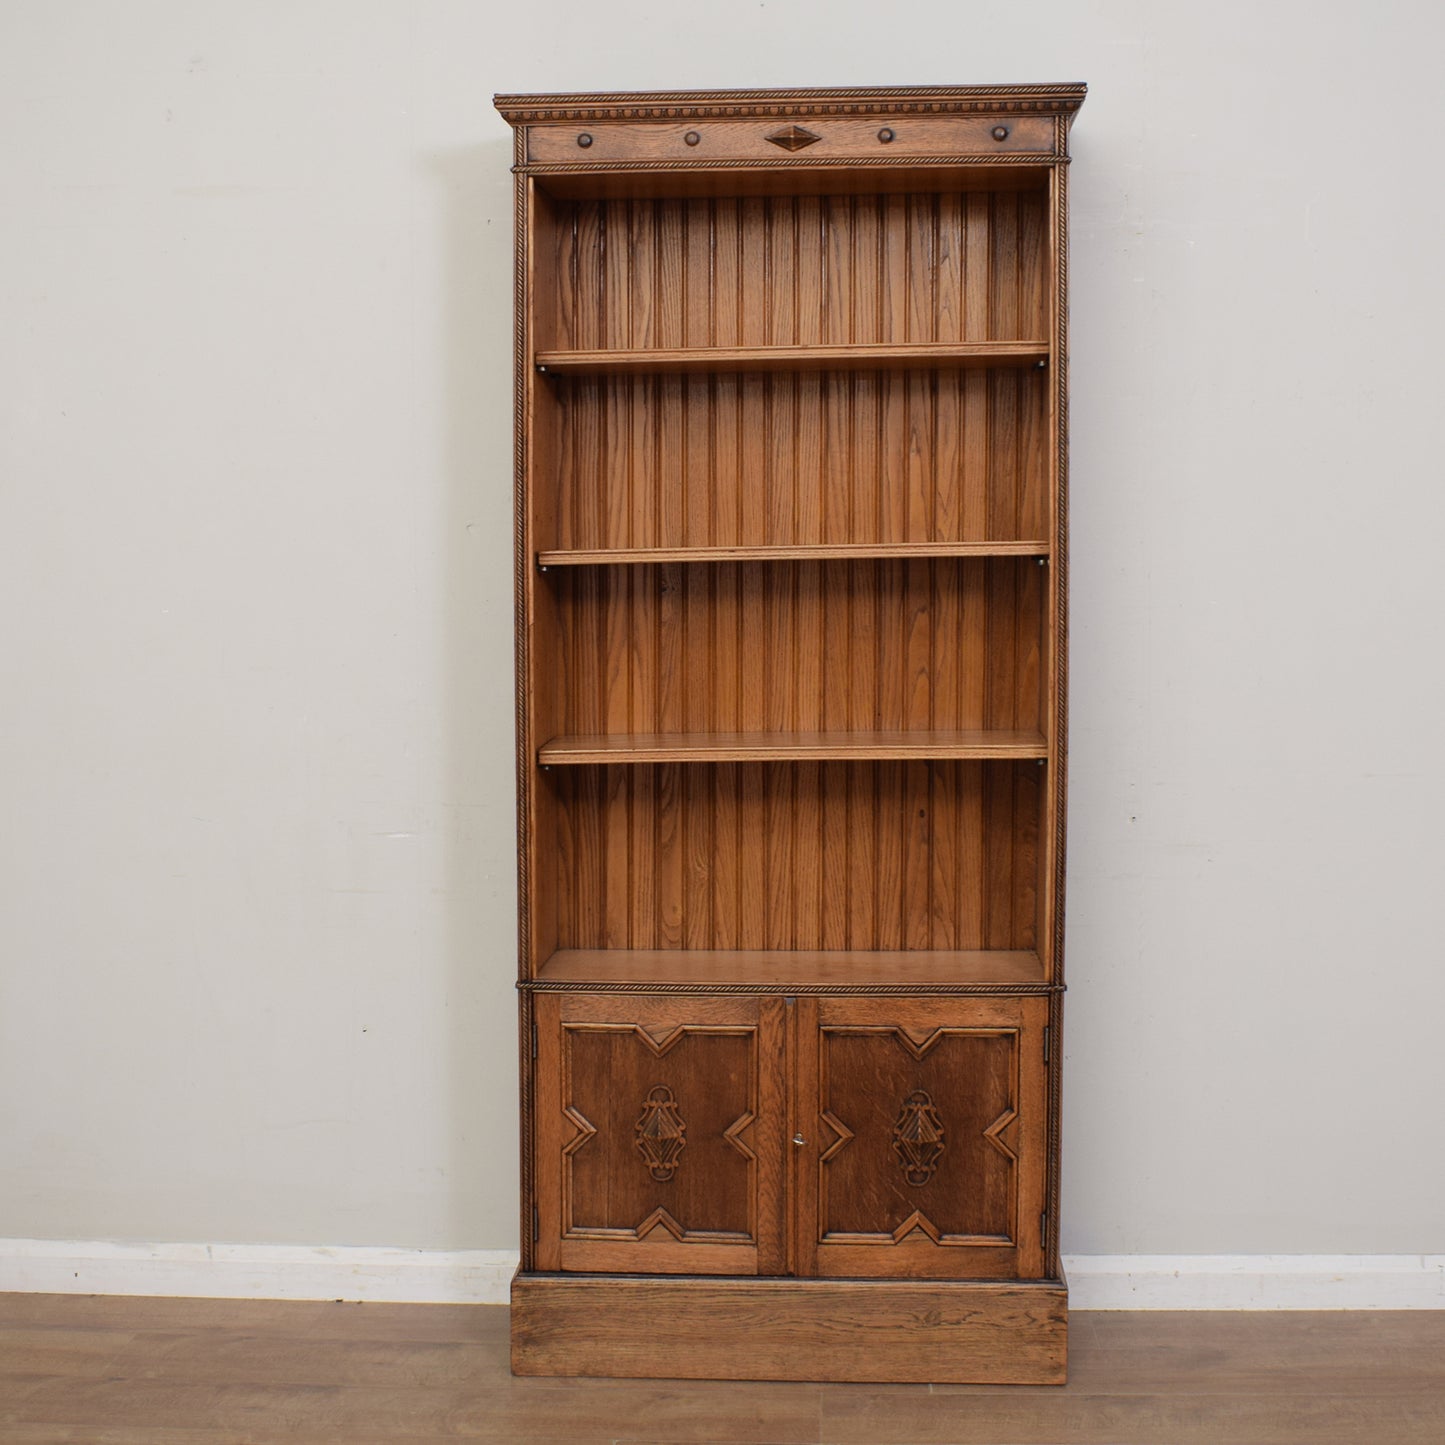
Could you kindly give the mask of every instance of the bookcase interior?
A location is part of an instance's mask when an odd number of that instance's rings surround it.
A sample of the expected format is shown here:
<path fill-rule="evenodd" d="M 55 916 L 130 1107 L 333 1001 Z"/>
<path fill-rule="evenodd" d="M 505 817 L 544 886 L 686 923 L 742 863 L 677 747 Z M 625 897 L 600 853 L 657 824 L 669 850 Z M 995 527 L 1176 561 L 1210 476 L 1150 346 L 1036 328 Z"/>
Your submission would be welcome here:
<path fill-rule="evenodd" d="M 544 202 L 539 217 L 551 296 L 551 325 L 537 334 L 537 350 L 707 346 L 862 344 L 1006 340 L 1048 337 L 1048 210 L 1046 178 L 1040 173 L 1036 189 L 883 195 L 586 199 Z"/>
<path fill-rule="evenodd" d="M 546 793 L 557 814 L 553 868 L 535 882 L 551 900 L 559 949 L 784 950 L 1035 950 L 1039 935 L 1039 843 L 1043 768 L 1036 763 L 950 761 L 796 762 L 557 767 L 547 771 Z"/>
<path fill-rule="evenodd" d="M 1004 729 L 1040 731 L 1043 725 L 1041 661 L 1045 648 L 1045 568 L 1032 558 L 667 563 L 552 569 L 547 580 L 556 607 L 558 651 L 550 698 L 538 696 L 542 733 L 566 734 L 763 731 Z"/>
<path fill-rule="evenodd" d="M 543 206 L 540 245 L 552 251 L 554 287 L 538 305 L 538 352 L 745 348 L 859 347 L 846 369 L 746 370 L 711 369 L 701 374 L 594 374 L 558 378 L 537 394 L 555 444 L 547 549 L 1036 541 L 1048 535 L 1049 378 L 1040 363 L 871 369 L 867 347 L 1033 342 L 1043 347 L 1049 332 L 1044 190 L 944 194 L 574 201 Z"/>
<path fill-rule="evenodd" d="M 1050 377 L 1044 361 L 990 353 L 1013 342 L 1046 348 L 1051 327 L 1048 173 L 1011 168 L 998 183 L 871 193 L 655 195 L 537 194 L 532 245 L 544 261 L 534 299 L 534 352 L 557 360 L 533 394 L 545 446 L 533 531 L 548 566 L 534 594 L 553 669 L 535 684 L 533 707 L 545 774 L 537 801 L 551 849 L 532 885 L 549 946 L 605 975 L 607 952 L 696 951 L 704 971 L 720 950 L 848 953 L 858 978 L 889 969 L 873 952 L 933 953 L 986 980 L 1038 955 L 1046 857 L 1039 844 L 1049 732 Z M 736 348 L 788 348 L 782 359 L 739 354 Z M 984 348 L 960 362 L 958 345 Z"/>

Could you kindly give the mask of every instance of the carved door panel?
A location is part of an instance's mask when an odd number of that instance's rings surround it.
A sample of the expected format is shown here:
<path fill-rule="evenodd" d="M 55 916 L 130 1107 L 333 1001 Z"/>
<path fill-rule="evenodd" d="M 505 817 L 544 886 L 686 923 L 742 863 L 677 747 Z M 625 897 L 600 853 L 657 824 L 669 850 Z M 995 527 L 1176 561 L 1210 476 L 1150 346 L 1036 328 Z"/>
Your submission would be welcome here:
<path fill-rule="evenodd" d="M 570 994 L 539 994 L 535 1147 L 537 1219 L 536 1266 L 539 1270 L 688 1274 L 778 1274 L 784 1269 L 785 1079 L 783 1000 L 744 996 L 716 998 Z"/>
<path fill-rule="evenodd" d="M 1013 1278 L 1041 1275 L 1045 1144 L 1043 1037 L 1048 1005 L 1043 998 L 950 998 L 799 998 L 797 1086 L 799 1127 L 796 1144 L 800 1274 L 864 1277 Z"/>

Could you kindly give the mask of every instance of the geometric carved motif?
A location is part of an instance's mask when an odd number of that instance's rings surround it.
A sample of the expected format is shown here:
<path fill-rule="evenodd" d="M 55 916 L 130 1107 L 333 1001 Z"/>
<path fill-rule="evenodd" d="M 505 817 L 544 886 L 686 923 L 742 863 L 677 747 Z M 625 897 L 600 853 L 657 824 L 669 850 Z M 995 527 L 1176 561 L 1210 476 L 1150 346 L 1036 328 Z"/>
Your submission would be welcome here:
<path fill-rule="evenodd" d="M 650 1090 L 644 1102 L 643 1110 L 634 1128 L 634 1145 L 648 1167 L 651 1177 L 658 1182 L 670 1182 L 678 1165 L 681 1153 L 685 1146 L 686 1123 L 679 1114 L 671 1089 L 664 1085 L 658 1085 Z"/>
<path fill-rule="evenodd" d="M 820 140 L 820 136 L 794 124 L 774 134 L 767 136 L 766 140 L 790 152 L 796 152 Z"/>
<path fill-rule="evenodd" d="M 915 1090 L 904 1102 L 893 1131 L 892 1147 L 899 1158 L 908 1184 L 917 1187 L 927 1184 L 934 1173 L 945 1147 L 945 1133 L 943 1123 L 929 1094 L 923 1090 Z"/>
<path fill-rule="evenodd" d="M 839 1119 L 829 1110 L 824 1110 L 819 1117 L 821 1122 L 825 1123 L 837 1138 L 819 1157 L 820 1164 L 827 1164 L 855 1138 L 855 1134 L 843 1121 Z"/>

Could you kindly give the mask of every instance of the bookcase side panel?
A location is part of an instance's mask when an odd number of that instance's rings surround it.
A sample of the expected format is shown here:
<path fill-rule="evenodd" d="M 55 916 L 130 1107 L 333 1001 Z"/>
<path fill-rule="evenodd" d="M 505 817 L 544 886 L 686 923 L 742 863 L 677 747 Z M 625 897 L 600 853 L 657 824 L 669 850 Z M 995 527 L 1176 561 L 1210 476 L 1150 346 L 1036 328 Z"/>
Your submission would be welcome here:
<path fill-rule="evenodd" d="M 544 585 L 534 564 L 537 551 L 556 545 L 558 488 L 563 431 L 557 395 L 539 379 L 530 363 L 531 352 L 557 335 L 557 294 L 552 282 L 563 246 L 567 213 L 525 178 L 519 190 L 522 224 L 519 263 L 525 282 L 521 304 L 524 322 L 518 354 L 516 384 L 521 401 L 525 433 L 518 443 L 520 468 L 518 586 L 522 606 L 518 685 L 520 696 L 518 736 L 520 803 L 525 810 L 523 908 L 526 916 L 523 976 L 529 978 L 557 947 L 556 869 L 558 818 L 555 794 L 537 777 L 536 748 L 556 732 L 568 684 L 555 665 L 560 653 L 560 618 L 555 593 Z"/>
<path fill-rule="evenodd" d="M 1047 1152 L 1046 1268 L 1057 1277 L 1062 1272 L 1060 1218 L 1062 1151 L 1064 924 L 1068 755 L 1069 403 L 1068 380 L 1068 165 L 1062 165 L 1051 175 L 1049 242 L 1051 323 L 1054 355 L 1050 404 L 1050 535 L 1048 664 L 1045 714 L 1051 753 L 1044 804 L 1043 874 L 1040 891 L 1040 947 L 1048 979 L 1060 988 L 1050 996 L 1050 1032 L 1052 1043 L 1046 1077 L 1049 1117 Z M 1067 154 L 1068 121 L 1057 117 L 1057 150 Z"/>

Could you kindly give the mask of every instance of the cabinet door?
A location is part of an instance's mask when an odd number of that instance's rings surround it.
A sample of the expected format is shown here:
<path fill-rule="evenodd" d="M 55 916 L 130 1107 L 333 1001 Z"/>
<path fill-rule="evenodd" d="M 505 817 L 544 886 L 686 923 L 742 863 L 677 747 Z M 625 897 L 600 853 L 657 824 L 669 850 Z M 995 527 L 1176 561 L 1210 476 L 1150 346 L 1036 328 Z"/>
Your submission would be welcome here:
<path fill-rule="evenodd" d="M 543 1270 L 694 1274 L 780 1273 L 784 1267 L 785 1083 L 784 1005 L 780 999 L 741 996 L 716 998 L 570 994 L 538 995 L 535 1122 L 537 1230 L 536 1267 Z"/>
<path fill-rule="evenodd" d="M 1015 1278 L 1041 1275 L 1043 1263 L 1041 1213 L 1044 1207 L 1045 1111 L 1043 1040 L 1048 1008 L 1044 998 L 826 998 L 798 1001 L 798 1132 L 794 1139 L 798 1169 L 799 1273 L 832 1276 L 947 1278 Z"/>

